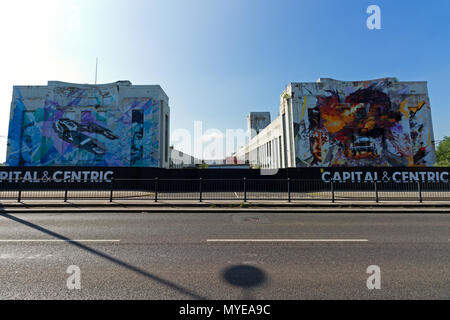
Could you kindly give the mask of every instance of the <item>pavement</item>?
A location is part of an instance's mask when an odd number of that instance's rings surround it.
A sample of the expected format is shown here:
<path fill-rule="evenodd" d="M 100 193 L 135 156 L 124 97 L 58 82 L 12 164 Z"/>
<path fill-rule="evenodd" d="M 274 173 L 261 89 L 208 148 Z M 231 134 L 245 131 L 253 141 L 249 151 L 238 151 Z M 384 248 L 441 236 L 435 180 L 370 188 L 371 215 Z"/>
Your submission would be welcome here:
<path fill-rule="evenodd" d="M 283 212 L 288 211 L 292 213 L 339 213 L 343 212 L 352 213 L 384 213 L 388 212 L 397 213 L 450 213 L 450 201 L 429 201 L 421 203 L 412 201 L 381 201 L 377 203 L 373 201 L 337 201 L 333 203 L 329 201 L 280 201 L 252 201 L 244 202 L 240 200 L 208 200 L 201 202 L 197 200 L 164 200 L 156 202 L 149 200 L 115 200 L 111 202 L 107 200 L 70 200 L 66 202 L 62 200 L 23 200 L 19 202 L 15 200 L 0 200 L 0 210 L 12 213 L 41 213 L 74 212 L 98 213 L 107 212 L 128 212 L 132 213 L 151 212 L 177 212 L 181 210 L 187 212 L 210 212 L 214 213 L 241 212 Z"/>
<path fill-rule="evenodd" d="M 11 213 L 0 210 L 0 299 L 279 299 L 450 299 L 450 216 L 446 214 L 394 214 L 387 207 L 384 214 L 363 214 L 344 212 L 338 214 L 294 213 L 289 210 L 274 213 L 254 212 L 231 213 L 179 210 L 175 212 L 118 212 L 114 210 L 101 213 Z M 381 289 L 369 290 L 367 286 L 367 267 L 377 265 L 381 271 Z M 80 290 L 69 290 L 67 268 L 73 265 L 78 266 L 81 273 Z"/>

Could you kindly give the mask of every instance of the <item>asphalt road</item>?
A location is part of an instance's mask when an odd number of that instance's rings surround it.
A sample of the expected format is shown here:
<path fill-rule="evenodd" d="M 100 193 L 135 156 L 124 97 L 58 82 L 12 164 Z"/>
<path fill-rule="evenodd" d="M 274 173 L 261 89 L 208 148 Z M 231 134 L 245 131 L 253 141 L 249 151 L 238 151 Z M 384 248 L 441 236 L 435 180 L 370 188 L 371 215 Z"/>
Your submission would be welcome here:
<path fill-rule="evenodd" d="M 450 214 L 291 214 L 287 213 L 266 214 L 185 213 L 151 213 L 9 214 L 0 211 L 0 299 L 332 299 L 450 299 Z M 368 290 L 366 283 L 369 276 L 366 272 L 369 265 L 378 265 L 381 271 L 381 290 Z M 80 266 L 81 274 L 81 290 L 68 290 L 66 281 L 71 275 L 65 272 L 70 265 Z"/>

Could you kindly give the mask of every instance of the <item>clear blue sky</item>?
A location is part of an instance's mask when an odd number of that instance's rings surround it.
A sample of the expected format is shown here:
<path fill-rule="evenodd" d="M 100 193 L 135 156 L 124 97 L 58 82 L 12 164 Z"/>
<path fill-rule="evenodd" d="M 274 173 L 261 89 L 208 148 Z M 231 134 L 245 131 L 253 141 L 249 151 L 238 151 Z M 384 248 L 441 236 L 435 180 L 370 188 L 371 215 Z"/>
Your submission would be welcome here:
<path fill-rule="evenodd" d="M 344 80 L 363 80 L 391 76 L 403 81 L 424 80 L 428 81 L 436 141 L 450 133 L 450 0 L 444 0 L 371 0 L 309 0 L 277 1 L 247 0 L 195 0 L 133 1 L 97 0 L 77 1 L 73 0 L 49 1 L 15 1 L 11 4 L 1 4 L 0 34 L 4 40 L 3 50 L 7 52 L 1 62 L 0 89 L 0 135 L 7 135 L 8 118 L 13 84 L 46 84 L 47 80 L 89 83 L 94 81 L 95 57 L 99 57 L 99 83 L 129 80 L 136 84 L 160 84 L 170 97 L 172 130 L 179 128 L 192 129 L 194 120 L 204 120 L 203 129 L 216 128 L 220 130 L 246 128 L 246 115 L 251 111 L 271 111 L 273 117 L 278 115 L 280 94 L 288 82 L 315 81 L 321 76 Z M 372 4 L 379 5 L 382 15 L 382 30 L 368 30 L 366 26 L 366 8 Z M 4 160 L 5 138 L 0 138 L 0 162 Z"/>

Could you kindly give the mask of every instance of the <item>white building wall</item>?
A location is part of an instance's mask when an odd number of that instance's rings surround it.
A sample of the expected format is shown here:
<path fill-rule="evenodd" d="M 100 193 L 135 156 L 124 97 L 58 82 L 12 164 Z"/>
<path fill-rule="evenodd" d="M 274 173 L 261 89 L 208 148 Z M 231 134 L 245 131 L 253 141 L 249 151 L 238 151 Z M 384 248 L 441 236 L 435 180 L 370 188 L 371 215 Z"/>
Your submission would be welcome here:
<path fill-rule="evenodd" d="M 248 162 L 251 166 L 256 167 L 260 166 L 262 168 L 277 168 L 276 156 L 274 156 L 280 152 L 279 145 L 273 142 L 282 135 L 282 128 L 281 117 L 277 117 L 277 118 L 252 139 L 250 139 L 249 143 L 238 151 L 236 154 L 238 161 Z"/>
<path fill-rule="evenodd" d="M 196 167 L 197 164 L 201 164 L 202 162 L 201 160 L 194 157 L 176 149 L 172 148 L 170 148 L 170 167 L 173 168 L 192 168 Z"/>

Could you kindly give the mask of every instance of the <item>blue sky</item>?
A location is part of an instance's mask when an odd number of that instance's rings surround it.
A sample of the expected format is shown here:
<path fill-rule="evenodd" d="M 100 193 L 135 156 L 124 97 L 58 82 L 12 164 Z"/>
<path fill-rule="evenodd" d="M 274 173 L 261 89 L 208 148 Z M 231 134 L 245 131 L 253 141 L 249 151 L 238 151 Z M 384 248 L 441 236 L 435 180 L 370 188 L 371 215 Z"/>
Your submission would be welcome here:
<path fill-rule="evenodd" d="M 160 84 L 170 98 L 172 131 L 179 128 L 193 129 L 194 120 L 203 120 L 203 129 L 216 128 L 220 130 L 246 128 L 246 115 L 251 111 L 270 111 L 274 119 L 278 114 L 280 93 L 289 82 L 311 82 L 323 77 L 345 80 L 364 80 L 392 76 L 402 81 L 428 81 L 436 141 L 450 133 L 450 1 L 393 0 L 299 0 L 287 1 L 237 0 L 218 1 L 212 0 L 117 1 L 113 0 L 66 0 L 30 1 L 20 0 L 9 3 L 2 2 L 0 13 L 0 33 L 4 42 L 0 70 L 0 163 L 5 159 L 9 112 L 13 85 L 46 84 L 48 80 L 87 83 L 94 83 L 95 59 L 99 57 L 99 84 L 129 79 L 134 84 Z M 367 7 L 373 3 L 381 8 L 382 30 L 370 30 L 366 27 Z"/>

